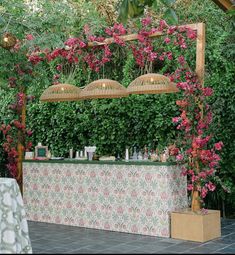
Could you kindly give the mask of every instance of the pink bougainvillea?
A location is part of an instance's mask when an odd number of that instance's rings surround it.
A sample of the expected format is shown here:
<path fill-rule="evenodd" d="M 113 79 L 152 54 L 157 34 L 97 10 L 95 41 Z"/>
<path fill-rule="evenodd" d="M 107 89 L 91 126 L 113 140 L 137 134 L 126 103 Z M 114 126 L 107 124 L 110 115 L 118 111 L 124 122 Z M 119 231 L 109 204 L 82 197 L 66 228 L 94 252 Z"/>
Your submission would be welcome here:
<path fill-rule="evenodd" d="M 209 132 L 209 127 L 212 121 L 212 114 L 209 106 L 206 102 L 206 98 L 212 95 L 213 91 L 210 87 L 203 88 L 197 79 L 195 75 L 185 69 L 182 68 L 180 73 L 177 69 L 178 74 L 182 74 L 173 76 L 178 87 L 183 93 L 183 99 L 176 101 L 180 111 L 180 115 L 173 118 L 172 120 L 176 127 L 176 128 L 181 130 L 183 135 L 178 142 L 181 149 L 181 154 L 176 155 L 176 161 L 184 163 L 183 173 L 184 175 L 188 174 L 188 190 L 192 191 L 199 191 L 202 204 L 209 192 L 213 192 L 216 188 L 215 179 L 216 169 L 219 166 L 220 156 L 215 152 L 222 149 L 223 143 L 219 142 L 214 144 L 211 141 L 213 136 Z M 179 61 L 182 66 L 186 65 L 186 61 L 182 59 Z M 181 162 L 182 154 L 188 155 Z M 191 34 L 190 37 L 195 38 Z M 182 80 L 178 80 L 180 76 Z"/>
<path fill-rule="evenodd" d="M 133 43 L 127 43 L 123 39 L 127 32 L 126 28 L 121 24 L 117 23 L 112 27 L 105 28 L 103 32 L 112 37 L 112 40 L 108 39 L 108 43 L 104 43 L 105 38 L 101 36 L 93 35 L 88 25 L 84 25 L 84 37 L 80 38 L 77 37 L 69 38 L 65 41 L 63 47 L 51 50 L 47 49 L 42 50 L 37 46 L 29 48 L 26 54 L 27 59 L 33 68 L 42 61 L 50 62 L 57 59 L 61 61 L 55 65 L 54 83 L 58 83 L 63 69 L 63 63 L 67 61 L 70 64 L 77 64 L 83 61 L 92 70 L 96 72 L 100 71 L 101 67 L 110 61 L 113 55 L 109 45 L 112 43 L 117 44 L 122 47 L 129 47 L 132 51 L 135 60 L 138 65 L 143 68 L 147 62 L 162 61 L 171 61 L 176 60 L 178 66 L 173 74 L 167 74 L 171 81 L 176 83 L 183 95 L 181 100 L 177 100 L 176 103 L 179 108 L 180 114 L 172 118 L 177 130 L 181 130 L 182 135 L 179 146 L 173 146 L 169 151 L 170 155 L 175 156 L 178 163 L 183 163 L 182 174 L 189 176 L 188 190 L 193 191 L 199 191 L 202 200 L 207 196 L 208 192 L 214 191 L 216 187 L 213 179 L 219 165 L 220 156 L 216 153 L 221 150 L 223 146 L 223 142 L 212 144 L 212 136 L 209 132 L 209 127 L 212 121 L 212 114 L 209 106 L 206 102 L 206 98 L 210 97 L 213 93 L 212 88 L 208 87 L 203 88 L 194 72 L 191 71 L 187 62 L 183 54 L 176 56 L 170 51 L 157 50 L 153 42 L 150 37 L 155 33 L 160 33 L 165 34 L 165 39 L 163 36 L 163 46 L 173 45 L 183 51 L 190 47 L 190 43 L 197 38 L 197 33 L 189 27 L 185 26 L 169 26 L 164 20 L 160 20 L 158 28 L 152 28 L 152 21 L 150 17 L 146 17 L 140 21 L 142 26 L 137 33 L 137 40 Z M 26 129 L 25 125 L 21 123 L 21 119 L 19 118 L 14 120 L 8 125 L 3 124 L 0 129 L 3 133 L 6 140 L 3 147 L 8 156 L 8 168 L 12 175 L 16 177 L 17 171 L 16 165 L 18 156 L 13 136 L 19 131 L 25 136 L 31 136 L 32 132 Z M 21 63 L 15 65 L 15 69 L 16 75 L 9 78 L 9 87 L 13 88 L 17 88 L 19 80 L 26 75 L 32 75 L 32 69 L 25 69 Z M 16 98 L 16 102 L 10 104 L 9 109 L 20 115 L 25 98 L 24 93 L 18 92 Z M 21 48 L 21 44 L 19 40 L 12 50 L 12 52 L 17 54 Z M 31 34 L 27 34 L 25 40 L 30 41 L 36 40 Z M 33 145 L 29 142 L 24 144 L 24 149 L 27 150 Z M 87 41 L 91 41 L 92 47 L 91 47 Z"/>

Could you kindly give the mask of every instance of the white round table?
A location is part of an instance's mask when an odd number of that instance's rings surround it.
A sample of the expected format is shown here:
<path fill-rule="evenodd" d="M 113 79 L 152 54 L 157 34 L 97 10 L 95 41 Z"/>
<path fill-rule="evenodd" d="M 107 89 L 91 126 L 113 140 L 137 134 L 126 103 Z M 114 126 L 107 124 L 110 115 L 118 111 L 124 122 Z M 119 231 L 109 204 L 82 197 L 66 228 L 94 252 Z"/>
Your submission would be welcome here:
<path fill-rule="evenodd" d="M 19 187 L 15 179 L 9 178 L 0 178 L 0 254 L 27 254 L 32 253 L 32 249 L 28 231 L 28 226 L 22 198 Z"/>

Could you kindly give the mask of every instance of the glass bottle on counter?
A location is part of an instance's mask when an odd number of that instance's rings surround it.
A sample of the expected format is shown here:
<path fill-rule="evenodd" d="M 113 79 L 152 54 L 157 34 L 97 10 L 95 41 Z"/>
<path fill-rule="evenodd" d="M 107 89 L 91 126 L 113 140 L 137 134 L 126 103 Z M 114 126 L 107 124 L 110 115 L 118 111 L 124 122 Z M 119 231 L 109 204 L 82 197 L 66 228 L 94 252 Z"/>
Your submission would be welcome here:
<path fill-rule="evenodd" d="M 141 150 L 138 152 L 138 160 L 143 160 L 143 156 Z"/>
<path fill-rule="evenodd" d="M 125 160 L 128 161 L 129 161 L 129 149 L 130 148 L 126 147 L 125 154 Z"/>
<path fill-rule="evenodd" d="M 136 147 L 134 147 L 133 155 L 132 158 L 133 160 L 137 160 L 138 159 L 137 154 Z"/>
<path fill-rule="evenodd" d="M 121 160 L 120 155 L 118 152 L 116 159 L 116 161 L 120 161 Z"/>
<path fill-rule="evenodd" d="M 160 158 L 158 149 L 157 147 L 155 151 L 156 155 L 156 161 L 160 161 Z"/>
<path fill-rule="evenodd" d="M 145 144 L 144 151 L 144 160 L 148 160 L 149 155 L 148 154 L 148 149 L 146 145 Z"/>

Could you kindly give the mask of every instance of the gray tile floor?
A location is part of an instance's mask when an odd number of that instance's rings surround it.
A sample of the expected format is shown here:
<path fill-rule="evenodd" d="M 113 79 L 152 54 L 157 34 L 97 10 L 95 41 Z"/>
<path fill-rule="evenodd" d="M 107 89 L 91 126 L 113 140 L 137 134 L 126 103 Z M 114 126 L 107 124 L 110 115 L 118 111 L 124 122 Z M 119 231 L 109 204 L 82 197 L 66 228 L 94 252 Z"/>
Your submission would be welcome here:
<path fill-rule="evenodd" d="M 106 231 L 62 225 L 35 222 L 29 221 L 29 232 L 34 254 L 44 253 L 49 254 L 130 254 L 174 254 L 178 253 L 195 254 L 235 254 L 235 220 L 228 219 L 224 220 L 222 218 L 222 237 L 205 243 L 192 242 L 173 239 L 130 234 L 117 232 Z"/>

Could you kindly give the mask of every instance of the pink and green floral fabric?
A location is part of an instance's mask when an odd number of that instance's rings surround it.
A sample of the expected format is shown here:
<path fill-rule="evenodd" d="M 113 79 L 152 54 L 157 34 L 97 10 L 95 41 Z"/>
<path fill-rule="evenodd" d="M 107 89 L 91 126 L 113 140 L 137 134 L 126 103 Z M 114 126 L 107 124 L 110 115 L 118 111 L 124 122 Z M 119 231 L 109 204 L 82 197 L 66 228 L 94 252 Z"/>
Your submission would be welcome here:
<path fill-rule="evenodd" d="M 22 198 L 19 187 L 15 179 L 9 178 L 0 178 L 0 254 L 32 254 L 32 250 L 31 243 L 29 236 L 27 220 L 26 219 L 26 215 Z"/>
<path fill-rule="evenodd" d="M 26 208 L 28 220 L 63 224 L 91 228 L 165 237 L 170 237 L 170 212 L 179 209 L 187 207 L 187 190 L 186 177 L 182 176 L 180 169 L 176 166 L 117 165 L 101 164 L 47 163 L 23 162 L 24 180 L 24 201 Z"/>

